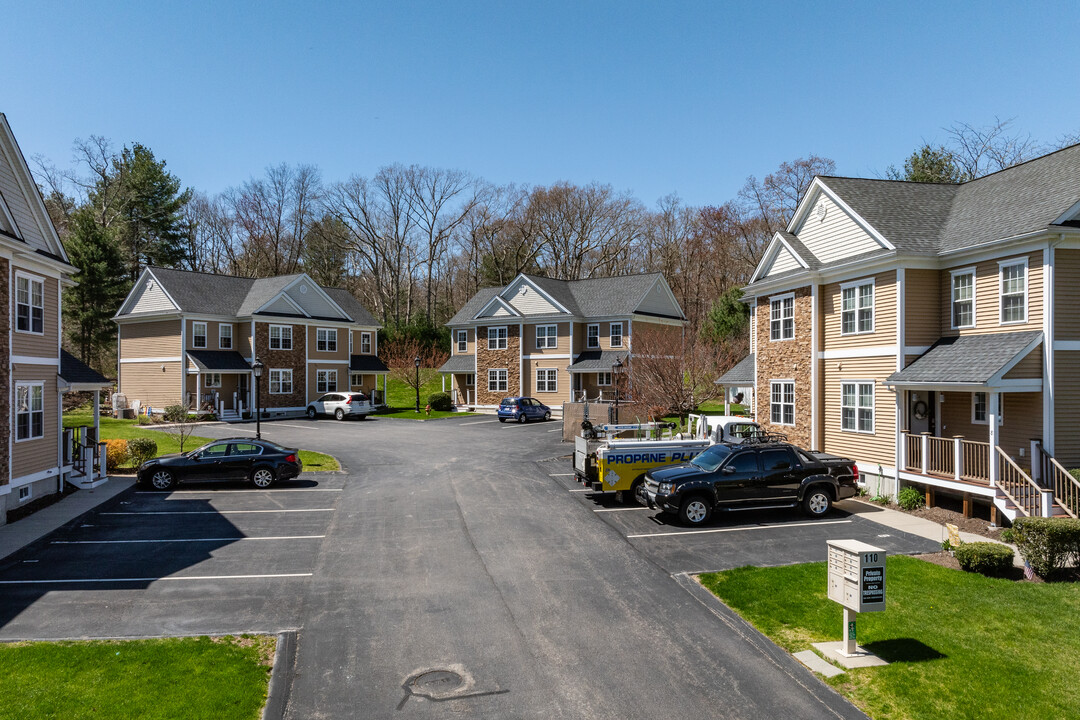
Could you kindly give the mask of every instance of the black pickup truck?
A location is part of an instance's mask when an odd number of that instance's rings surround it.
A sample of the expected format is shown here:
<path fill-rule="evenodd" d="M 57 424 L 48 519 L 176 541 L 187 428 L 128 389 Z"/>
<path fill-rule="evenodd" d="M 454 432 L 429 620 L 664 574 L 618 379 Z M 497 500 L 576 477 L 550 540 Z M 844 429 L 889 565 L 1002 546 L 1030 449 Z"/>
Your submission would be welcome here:
<path fill-rule="evenodd" d="M 787 442 L 762 442 L 747 444 L 718 443 L 700 453 L 690 463 L 654 469 L 645 474 L 645 491 L 637 499 L 649 507 L 676 514 L 684 524 L 694 526 L 706 523 L 713 512 L 801 506 L 808 515 L 818 517 L 828 513 L 834 501 L 855 496 L 859 470 L 854 461 L 825 453 L 805 451 Z"/>

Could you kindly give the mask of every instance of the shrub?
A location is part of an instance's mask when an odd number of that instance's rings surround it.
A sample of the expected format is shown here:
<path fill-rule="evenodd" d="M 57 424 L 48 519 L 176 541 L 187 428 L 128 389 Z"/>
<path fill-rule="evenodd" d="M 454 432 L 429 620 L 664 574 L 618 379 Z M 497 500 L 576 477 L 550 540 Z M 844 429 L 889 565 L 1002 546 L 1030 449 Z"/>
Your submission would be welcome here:
<path fill-rule="evenodd" d="M 133 438 L 127 442 L 128 451 L 133 462 L 137 466 L 146 461 L 156 456 L 158 451 L 158 447 L 155 440 L 148 438 Z"/>
<path fill-rule="evenodd" d="M 1080 468 L 1076 468 L 1074 469 L 1070 469 L 1069 472 L 1072 477 L 1080 482 Z"/>
<path fill-rule="evenodd" d="M 129 454 L 128 441 L 124 439 L 105 439 L 106 447 L 106 472 L 113 472 L 116 470 L 129 459 Z"/>
<path fill-rule="evenodd" d="M 910 511 L 923 507 L 925 504 L 925 497 L 915 487 L 909 486 L 901 489 L 897 497 L 898 504 L 902 509 Z"/>
<path fill-rule="evenodd" d="M 1036 574 L 1044 578 L 1064 567 L 1071 562 L 1076 563 L 1080 558 L 1080 520 L 1068 518 L 1023 517 L 1016 520 L 1009 536 L 1016 544 L 1021 555 Z"/>
<path fill-rule="evenodd" d="M 1005 545 L 989 542 L 974 542 L 972 543 L 962 543 L 954 549 L 955 556 L 961 568 L 966 571 L 979 573 L 985 575 L 1002 575 L 1012 567 L 1014 554 L 1012 549 Z"/>
<path fill-rule="evenodd" d="M 444 392 L 431 394 L 428 398 L 428 405 L 435 411 L 453 411 L 453 406 L 450 395 Z"/>

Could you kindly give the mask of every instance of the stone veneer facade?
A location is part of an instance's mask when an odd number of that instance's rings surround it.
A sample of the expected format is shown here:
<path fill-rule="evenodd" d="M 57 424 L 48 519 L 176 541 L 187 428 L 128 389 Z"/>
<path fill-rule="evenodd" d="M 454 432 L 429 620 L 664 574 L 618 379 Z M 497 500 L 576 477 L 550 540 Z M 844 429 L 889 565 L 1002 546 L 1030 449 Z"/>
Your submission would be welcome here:
<path fill-rule="evenodd" d="M 507 348 L 503 350 L 487 350 L 487 338 L 488 326 L 477 327 L 476 360 L 477 373 L 475 383 L 475 387 L 478 405 L 497 405 L 503 397 L 518 395 L 520 388 L 520 349 L 519 324 L 507 324 Z M 507 391 L 493 392 L 488 390 L 488 369 L 507 369 Z M 493 324 L 492 327 L 502 327 L 502 324 Z"/>
<path fill-rule="evenodd" d="M 12 394 L 10 372 L 10 326 L 11 316 L 9 284 L 10 276 L 10 268 L 8 259 L 0 258 L 0 338 L 4 339 L 3 348 L 0 354 L 0 388 L 4 388 L 0 395 L 0 438 L 11 438 L 11 423 L 10 404 Z M 10 468 L 9 443 L 5 441 L 0 456 L 0 486 L 10 483 Z M 6 516 L 4 505 L 0 505 L 0 525 L 4 524 Z"/>
<path fill-rule="evenodd" d="M 812 387 L 811 376 L 813 344 L 812 333 L 812 291 L 809 286 L 795 289 L 794 326 L 794 340 L 770 341 L 770 301 L 768 297 L 759 297 L 756 312 L 756 384 L 757 420 L 764 429 L 786 434 L 790 441 L 804 448 L 811 449 L 812 435 Z M 795 425 L 772 425 L 771 420 L 771 380 L 794 379 L 795 389 Z"/>
<path fill-rule="evenodd" d="M 307 377 L 306 329 L 304 325 L 292 325 L 292 350 L 271 350 L 269 346 L 269 322 L 255 322 L 255 354 L 265 365 L 263 376 L 259 381 L 261 385 L 260 395 L 262 407 L 267 408 L 294 407 L 304 407 L 307 403 L 306 383 Z M 270 394 L 270 369 L 293 369 L 293 392 L 289 394 Z M 271 323 L 277 325 L 284 325 L 288 323 Z"/>

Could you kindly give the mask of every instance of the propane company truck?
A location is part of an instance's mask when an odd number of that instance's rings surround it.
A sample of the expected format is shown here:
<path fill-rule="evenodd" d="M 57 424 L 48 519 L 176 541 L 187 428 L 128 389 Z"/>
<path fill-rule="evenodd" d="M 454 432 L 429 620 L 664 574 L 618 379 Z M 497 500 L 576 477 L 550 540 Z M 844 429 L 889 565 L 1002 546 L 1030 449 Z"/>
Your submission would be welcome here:
<path fill-rule="evenodd" d="M 629 490 L 632 497 L 643 489 L 645 471 L 662 466 L 686 463 L 709 446 L 718 442 L 741 442 L 743 438 L 761 433 L 763 429 L 756 423 L 746 417 L 690 415 L 690 433 L 680 434 L 670 439 L 639 439 L 614 437 L 617 433 L 643 430 L 647 432 L 654 430 L 653 424 L 633 425 L 604 425 L 597 428 L 609 437 L 602 439 L 590 439 L 585 432 L 575 438 L 574 468 L 576 479 L 597 493 L 615 493 L 618 500 L 624 500 L 624 493 Z"/>

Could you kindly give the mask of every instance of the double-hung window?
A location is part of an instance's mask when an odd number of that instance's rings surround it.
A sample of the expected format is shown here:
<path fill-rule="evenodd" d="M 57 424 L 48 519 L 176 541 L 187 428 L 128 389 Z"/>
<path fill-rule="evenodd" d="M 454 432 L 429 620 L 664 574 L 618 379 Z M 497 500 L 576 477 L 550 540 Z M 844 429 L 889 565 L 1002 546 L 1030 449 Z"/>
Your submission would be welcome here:
<path fill-rule="evenodd" d="M 468 336 L 466 330 L 456 330 L 457 344 L 457 354 L 465 354 L 468 350 Z"/>
<path fill-rule="evenodd" d="M 43 335 L 44 301 L 44 283 L 43 279 L 18 273 L 16 277 L 16 331 Z"/>
<path fill-rule="evenodd" d="M 589 324 L 587 327 L 587 332 L 586 347 L 589 349 L 600 348 L 599 339 L 599 324 Z"/>
<path fill-rule="evenodd" d="M 874 382 L 841 382 L 842 395 L 841 400 L 842 430 L 863 433 L 874 433 Z"/>
<path fill-rule="evenodd" d="M 968 268 L 951 272 L 951 307 L 952 329 L 975 327 L 975 305 L 974 301 L 975 279 L 975 268 Z"/>
<path fill-rule="evenodd" d="M 487 331 L 488 333 L 488 350 L 507 349 L 507 327 L 503 326 L 501 327 L 489 327 Z"/>
<path fill-rule="evenodd" d="M 620 322 L 611 322 L 609 328 L 610 345 L 612 348 L 623 347 L 623 324 Z"/>
<path fill-rule="evenodd" d="M 841 287 L 842 317 L 841 335 L 873 333 L 874 329 L 874 280 L 846 284 Z"/>
<path fill-rule="evenodd" d="M 350 382 L 352 387 L 358 387 L 363 385 L 363 375 L 359 373 L 350 373 Z"/>
<path fill-rule="evenodd" d="M 219 325 L 219 349 L 232 349 L 232 344 L 233 330 L 232 325 L 223 323 Z"/>
<path fill-rule="evenodd" d="M 16 442 L 44 437 L 44 383 L 16 383 Z"/>
<path fill-rule="evenodd" d="M 536 374 L 536 391 L 552 393 L 557 392 L 557 369 L 537 369 Z"/>
<path fill-rule="evenodd" d="M 770 299 L 770 340 L 774 341 L 794 339 L 794 294 L 790 294 Z"/>
<path fill-rule="evenodd" d="M 337 330 L 330 328 L 317 328 L 317 351 L 322 352 L 336 352 L 337 348 Z"/>
<path fill-rule="evenodd" d="M 988 393 L 984 392 L 974 392 L 972 395 L 972 422 L 975 424 L 988 424 Z M 1000 426 L 1003 421 L 1003 405 L 1004 395 L 1002 395 L 999 400 L 997 421 Z"/>
<path fill-rule="evenodd" d="M 770 394 L 770 420 L 772 424 L 793 426 L 795 422 L 795 400 L 794 381 L 790 380 L 771 381 Z"/>
<path fill-rule="evenodd" d="M 475 374 L 470 373 L 465 375 L 465 381 L 467 387 L 475 387 Z"/>
<path fill-rule="evenodd" d="M 507 369 L 488 369 L 488 390 L 491 392 L 505 392 L 508 390 Z"/>
<path fill-rule="evenodd" d="M 317 393 L 337 392 L 337 370 L 317 370 Z"/>
<path fill-rule="evenodd" d="M 1027 258 L 999 262 L 1000 284 L 1000 324 L 1024 323 L 1027 318 L 1026 296 L 1027 292 Z"/>
<path fill-rule="evenodd" d="M 269 348 L 273 350 L 292 350 L 292 327 L 285 325 L 269 325 Z"/>
<path fill-rule="evenodd" d="M 597 372 L 597 386 L 609 386 L 613 383 L 611 381 L 612 377 L 611 372 Z"/>
<path fill-rule="evenodd" d="M 270 383 L 270 394 L 291 394 L 293 390 L 293 373 L 292 369 L 271 369 L 269 373 Z"/>
<path fill-rule="evenodd" d="M 549 348 L 556 348 L 557 344 L 557 325 L 538 325 L 536 328 L 536 348 L 540 349 Z"/>
<path fill-rule="evenodd" d="M 207 388 L 221 388 L 222 384 L 221 373 L 208 373 L 204 375 L 204 386 Z"/>
<path fill-rule="evenodd" d="M 362 332 L 361 335 L 360 350 L 361 354 L 371 354 L 372 350 L 372 336 L 370 332 Z"/>
<path fill-rule="evenodd" d="M 207 323 L 203 322 L 193 322 L 193 330 L 192 347 L 197 348 L 207 348 Z"/>

